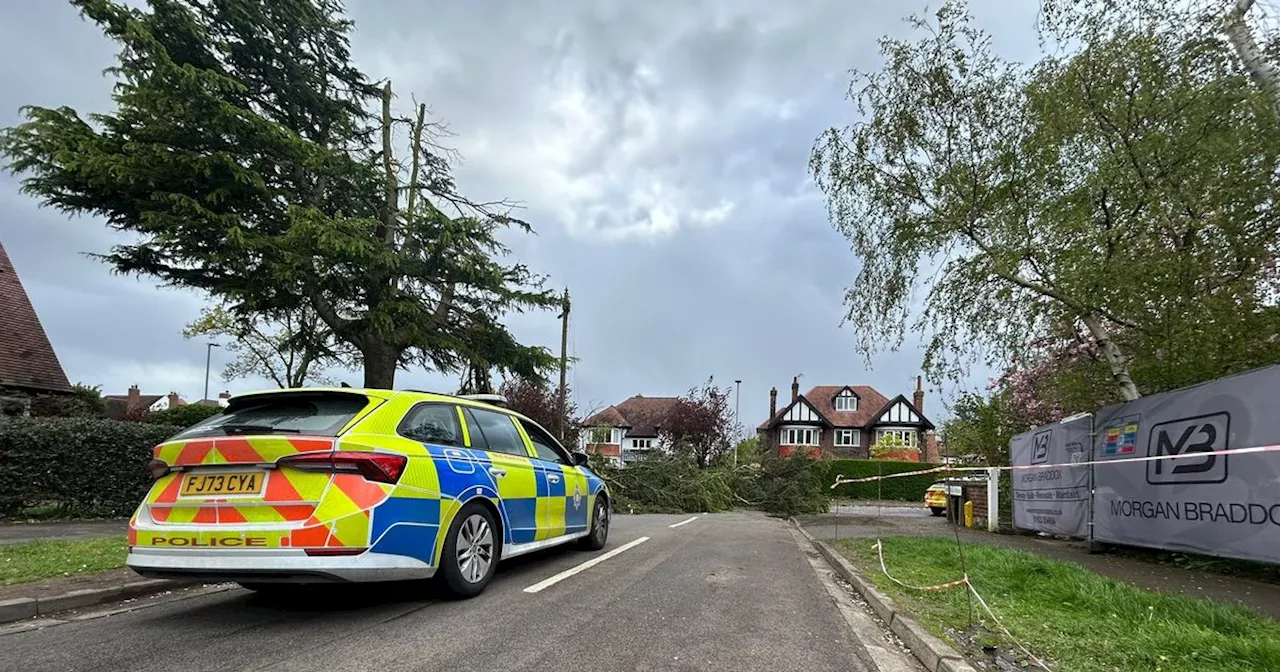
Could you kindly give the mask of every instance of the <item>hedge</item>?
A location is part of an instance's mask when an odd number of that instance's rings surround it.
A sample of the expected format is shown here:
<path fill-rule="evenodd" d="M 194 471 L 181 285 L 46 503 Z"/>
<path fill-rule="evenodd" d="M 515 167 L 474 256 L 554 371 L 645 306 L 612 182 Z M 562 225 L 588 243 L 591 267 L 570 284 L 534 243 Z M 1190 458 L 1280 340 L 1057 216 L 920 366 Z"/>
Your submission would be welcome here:
<path fill-rule="evenodd" d="M 17 418 L 0 419 L 0 516 L 13 515 L 25 507 L 40 504 L 55 504 L 65 516 L 125 516 L 131 514 L 148 490 L 150 483 L 147 467 L 154 447 L 181 429 L 173 426 L 89 418 Z"/>
<path fill-rule="evenodd" d="M 835 497 L 854 499 L 876 499 L 922 502 L 928 487 L 942 478 L 942 474 L 932 473 L 865 483 L 840 485 L 831 492 Z M 839 474 L 847 478 L 856 478 L 921 470 L 939 466 L 931 463 L 877 460 L 825 460 L 821 463 L 826 467 L 825 485 L 829 488 Z"/>

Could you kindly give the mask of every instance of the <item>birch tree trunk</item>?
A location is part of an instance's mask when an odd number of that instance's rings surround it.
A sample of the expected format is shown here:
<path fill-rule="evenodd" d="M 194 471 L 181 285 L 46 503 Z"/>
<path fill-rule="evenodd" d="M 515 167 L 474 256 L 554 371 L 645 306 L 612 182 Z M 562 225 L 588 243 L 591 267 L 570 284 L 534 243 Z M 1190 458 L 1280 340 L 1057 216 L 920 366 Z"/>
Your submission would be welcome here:
<path fill-rule="evenodd" d="M 1109 332 L 1098 315 L 1092 312 L 1082 315 L 1082 320 L 1089 330 L 1094 340 L 1103 353 L 1111 370 L 1112 377 L 1123 398 L 1128 401 L 1137 399 L 1141 396 L 1130 374 L 1128 360 L 1124 355 L 1120 348 L 1111 338 Z"/>
<path fill-rule="evenodd" d="M 1235 0 L 1234 7 L 1225 14 L 1223 29 L 1229 41 L 1245 65 L 1252 80 L 1270 97 L 1278 115 L 1280 115 L 1280 74 L 1275 65 L 1269 62 L 1245 21 L 1245 16 L 1255 3 L 1255 0 Z"/>

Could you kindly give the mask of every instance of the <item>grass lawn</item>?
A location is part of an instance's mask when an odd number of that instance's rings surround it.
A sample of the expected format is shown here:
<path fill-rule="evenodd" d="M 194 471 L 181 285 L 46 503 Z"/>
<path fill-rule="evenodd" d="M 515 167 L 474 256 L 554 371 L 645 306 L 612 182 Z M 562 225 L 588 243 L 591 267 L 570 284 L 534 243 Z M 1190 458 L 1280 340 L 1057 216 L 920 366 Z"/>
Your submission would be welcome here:
<path fill-rule="evenodd" d="M 126 559 L 126 544 L 123 536 L 97 539 L 37 541 L 0 545 L 0 586 L 24 583 L 66 575 L 99 571 L 123 567 Z"/>
<path fill-rule="evenodd" d="M 972 583 L 1013 634 L 1057 672 L 1132 671 L 1199 672 L 1280 670 L 1280 623 L 1245 608 L 1202 599 L 1142 589 L 1120 581 L 1097 575 L 1077 564 L 1048 559 L 1015 550 L 976 544 L 965 544 L 964 555 Z M 881 571 L 871 538 L 839 541 L 837 548 L 874 583 L 930 629 L 956 645 L 975 660 L 986 660 L 980 647 L 991 643 L 1020 659 L 1025 658 L 973 600 L 975 629 L 969 631 L 969 604 L 963 587 L 931 592 L 910 591 L 894 584 Z M 885 538 L 885 563 L 892 576 L 911 585 L 935 585 L 963 577 L 954 540 L 929 538 Z"/>

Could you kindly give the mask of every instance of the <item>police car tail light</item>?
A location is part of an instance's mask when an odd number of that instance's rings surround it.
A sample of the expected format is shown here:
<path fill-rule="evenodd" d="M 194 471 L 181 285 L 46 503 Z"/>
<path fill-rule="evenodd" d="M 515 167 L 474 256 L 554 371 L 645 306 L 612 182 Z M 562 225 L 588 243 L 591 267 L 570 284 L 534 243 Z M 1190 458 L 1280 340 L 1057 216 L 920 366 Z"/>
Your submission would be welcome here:
<path fill-rule="evenodd" d="M 407 465 L 407 456 L 385 453 L 339 451 L 330 453 L 305 453 L 293 455 L 278 460 L 277 464 L 301 470 L 337 473 L 358 473 L 367 480 L 388 483 L 396 483 Z"/>
<path fill-rule="evenodd" d="M 171 468 L 169 464 L 159 459 L 152 459 L 148 466 L 148 472 L 153 480 L 157 480 L 168 474 L 170 472 Z"/>

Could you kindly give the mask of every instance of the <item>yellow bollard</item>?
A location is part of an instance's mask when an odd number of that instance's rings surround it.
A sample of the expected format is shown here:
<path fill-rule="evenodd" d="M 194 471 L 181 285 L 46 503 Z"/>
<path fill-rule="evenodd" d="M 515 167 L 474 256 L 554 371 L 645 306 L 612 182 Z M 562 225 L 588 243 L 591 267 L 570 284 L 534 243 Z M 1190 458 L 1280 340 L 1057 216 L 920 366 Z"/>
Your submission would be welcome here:
<path fill-rule="evenodd" d="M 972 528 L 974 524 L 973 503 L 972 501 L 966 501 L 963 506 L 964 524 L 966 528 Z"/>

